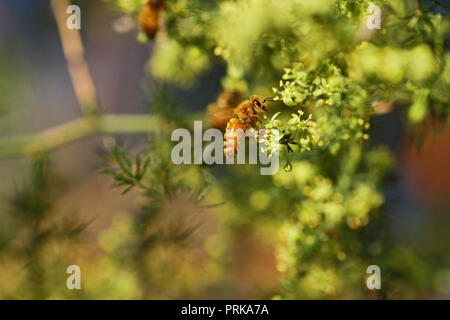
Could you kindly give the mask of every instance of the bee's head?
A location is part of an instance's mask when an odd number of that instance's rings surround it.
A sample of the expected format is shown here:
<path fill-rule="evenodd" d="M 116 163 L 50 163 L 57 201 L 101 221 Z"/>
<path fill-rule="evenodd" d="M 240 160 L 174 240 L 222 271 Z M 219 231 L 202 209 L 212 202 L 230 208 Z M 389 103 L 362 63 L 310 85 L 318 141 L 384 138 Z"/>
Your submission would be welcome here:
<path fill-rule="evenodd" d="M 268 110 L 264 100 L 263 100 L 257 96 L 251 96 L 251 101 L 254 108 L 256 112 L 261 113 L 268 113 Z"/>

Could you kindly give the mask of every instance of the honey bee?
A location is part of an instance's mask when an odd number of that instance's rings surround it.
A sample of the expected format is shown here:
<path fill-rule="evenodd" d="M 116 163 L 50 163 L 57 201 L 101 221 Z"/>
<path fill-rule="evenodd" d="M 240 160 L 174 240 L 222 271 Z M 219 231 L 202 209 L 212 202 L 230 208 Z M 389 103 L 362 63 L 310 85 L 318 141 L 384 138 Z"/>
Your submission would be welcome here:
<path fill-rule="evenodd" d="M 245 131 L 251 128 L 256 128 L 259 120 L 259 113 L 269 113 L 265 102 L 274 100 L 271 98 L 262 99 L 257 96 L 253 95 L 250 100 L 246 100 L 239 104 L 234 110 L 235 118 L 232 118 L 228 121 L 224 138 L 224 153 L 227 158 L 233 157 L 237 152 L 239 145 L 238 133 L 236 131 L 240 129 Z"/>
<path fill-rule="evenodd" d="M 234 110 L 238 105 L 242 98 L 241 92 L 234 90 L 224 90 L 218 97 L 216 102 L 209 104 L 207 108 L 207 112 L 211 120 L 211 126 L 218 129 L 223 130 L 226 128 L 228 122 L 234 115 Z"/>
<path fill-rule="evenodd" d="M 159 30 L 162 24 L 162 14 L 165 8 L 166 3 L 165 0 L 145 0 L 141 9 L 139 16 L 141 30 L 150 38 L 154 38 L 154 37 Z"/>

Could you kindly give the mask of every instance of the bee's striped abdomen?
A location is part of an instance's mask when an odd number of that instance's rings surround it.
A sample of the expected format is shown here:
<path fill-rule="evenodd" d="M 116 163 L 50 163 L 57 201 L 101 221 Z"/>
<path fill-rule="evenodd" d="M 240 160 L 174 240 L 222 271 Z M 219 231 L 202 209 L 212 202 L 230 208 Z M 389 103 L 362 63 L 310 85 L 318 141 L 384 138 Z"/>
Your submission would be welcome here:
<path fill-rule="evenodd" d="M 236 118 L 232 118 L 228 123 L 224 137 L 224 153 L 227 158 L 232 158 L 237 152 L 239 145 L 240 140 L 239 137 L 239 128 L 244 133 L 247 128 L 245 123 Z"/>

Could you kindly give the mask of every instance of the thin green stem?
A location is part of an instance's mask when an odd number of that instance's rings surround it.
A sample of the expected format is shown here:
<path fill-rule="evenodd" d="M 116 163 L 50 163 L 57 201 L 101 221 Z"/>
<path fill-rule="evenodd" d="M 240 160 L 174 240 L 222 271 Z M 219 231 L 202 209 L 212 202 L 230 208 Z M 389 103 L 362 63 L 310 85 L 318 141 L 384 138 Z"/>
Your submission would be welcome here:
<path fill-rule="evenodd" d="M 0 157 L 19 155 L 38 155 L 72 142 L 100 133 L 105 133 L 109 134 L 118 133 L 148 133 L 153 132 L 158 125 L 158 121 L 156 117 L 147 115 L 115 115 L 111 114 L 94 117 L 85 117 L 62 124 L 45 130 L 39 133 L 20 136 L 16 136 L 0 139 Z"/>

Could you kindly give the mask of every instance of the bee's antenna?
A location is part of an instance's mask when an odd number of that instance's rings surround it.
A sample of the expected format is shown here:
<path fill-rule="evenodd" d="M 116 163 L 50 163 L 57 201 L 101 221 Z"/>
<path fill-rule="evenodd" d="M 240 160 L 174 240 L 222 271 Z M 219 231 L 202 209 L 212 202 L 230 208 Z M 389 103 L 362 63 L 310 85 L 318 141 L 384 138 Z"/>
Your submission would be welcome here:
<path fill-rule="evenodd" d="M 263 99 L 263 102 L 270 101 L 274 101 L 275 95 L 274 97 L 270 97 L 266 98 Z"/>

